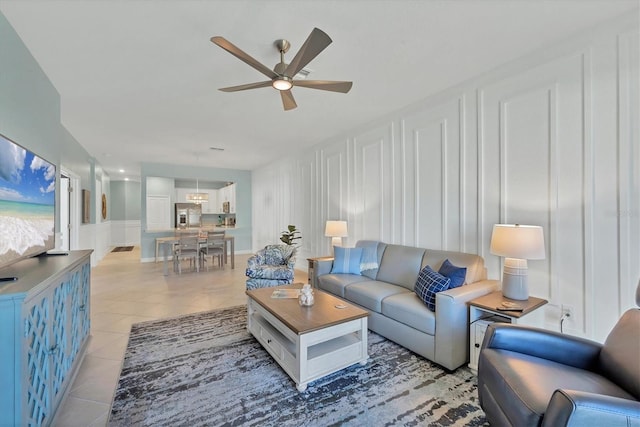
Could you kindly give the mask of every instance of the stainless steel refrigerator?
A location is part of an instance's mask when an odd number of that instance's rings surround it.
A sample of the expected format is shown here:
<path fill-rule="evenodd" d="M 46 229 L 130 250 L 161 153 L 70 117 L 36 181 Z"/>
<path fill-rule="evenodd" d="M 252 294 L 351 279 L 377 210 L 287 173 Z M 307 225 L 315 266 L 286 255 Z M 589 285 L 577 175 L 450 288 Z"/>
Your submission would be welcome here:
<path fill-rule="evenodd" d="M 183 229 L 186 228 L 197 228 L 201 227 L 201 220 L 202 210 L 201 205 L 194 203 L 175 203 L 175 227 Z"/>

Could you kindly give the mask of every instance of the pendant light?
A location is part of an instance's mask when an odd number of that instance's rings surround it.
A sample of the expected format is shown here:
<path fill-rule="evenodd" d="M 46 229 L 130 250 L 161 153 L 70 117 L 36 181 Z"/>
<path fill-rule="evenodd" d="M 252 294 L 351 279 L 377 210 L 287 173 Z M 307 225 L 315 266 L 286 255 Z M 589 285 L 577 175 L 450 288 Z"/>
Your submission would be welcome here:
<path fill-rule="evenodd" d="M 187 200 L 193 203 L 200 204 L 204 202 L 208 202 L 209 198 L 209 194 L 205 192 L 201 193 L 200 191 L 199 193 L 199 180 L 197 177 L 196 182 L 196 192 L 194 193 L 188 193 L 186 199 L 187 197 Z M 196 159 L 198 162 L 198 158 L 196 154 Z"/>
<path fill-rule="evenodd" d="M 188 193 L 187 196 L 187 200 L 194 203 L 201 204 L 201 203 L 209 200 L 209 193 L 199 192 L 198 184 L 197 183 L 197 188 L 195 193 Z"/>

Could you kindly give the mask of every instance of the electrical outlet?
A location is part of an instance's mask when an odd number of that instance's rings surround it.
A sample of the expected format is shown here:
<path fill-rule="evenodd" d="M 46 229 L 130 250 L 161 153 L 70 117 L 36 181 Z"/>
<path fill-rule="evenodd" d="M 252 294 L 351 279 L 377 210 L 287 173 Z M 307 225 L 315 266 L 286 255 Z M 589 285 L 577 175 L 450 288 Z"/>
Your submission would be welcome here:
<path fill-rule="evenodd" d="M 560 307 L 560 332 L 563 333 L 568 325 L 574 324 L 574 307 L 571 305 L 562 304 Z"/>
<path fill-rule="evenodd" d="M 574 308 L 572 305 L 562 304 L 561 307 L 561 317 L 567 315 L 568 319 L 567 320 L 575 318 L 574 317 Z"/>

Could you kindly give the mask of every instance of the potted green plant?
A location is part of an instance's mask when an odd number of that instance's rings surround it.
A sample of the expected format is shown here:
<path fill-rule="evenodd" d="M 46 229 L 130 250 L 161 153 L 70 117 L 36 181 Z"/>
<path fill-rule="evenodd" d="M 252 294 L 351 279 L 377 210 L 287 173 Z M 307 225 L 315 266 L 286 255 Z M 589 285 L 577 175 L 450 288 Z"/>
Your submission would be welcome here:
<path fill-rule="evenodd" d="M 287 230 L 282 232 L 281 235 L 280 240 L 287 245 L 294 246 L 296 240 L 301 239 L 300 231 L 296 229 L 296 225 L 288 225 Z"/>

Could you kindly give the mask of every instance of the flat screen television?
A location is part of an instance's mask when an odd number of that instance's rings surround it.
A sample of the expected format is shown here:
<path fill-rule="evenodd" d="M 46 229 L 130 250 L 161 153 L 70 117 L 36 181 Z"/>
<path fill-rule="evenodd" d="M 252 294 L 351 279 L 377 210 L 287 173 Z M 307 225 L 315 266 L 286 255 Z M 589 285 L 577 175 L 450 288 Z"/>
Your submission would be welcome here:
<path fill-rule="evenodd" d="M 19 260 L 41 254 L 55 247 L 55 202 L 56 166 L 0 134 L 0 269 Z M 0 270 L 0 278 L 4 276 Z"/>

